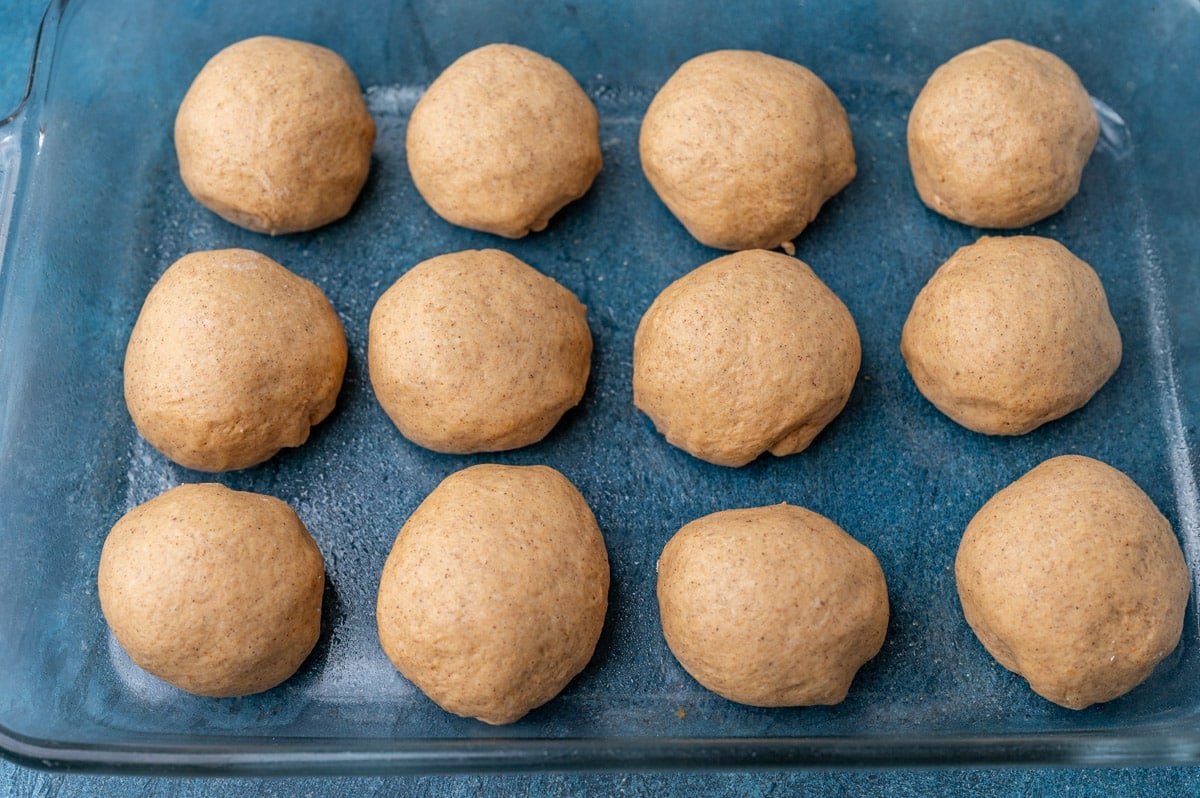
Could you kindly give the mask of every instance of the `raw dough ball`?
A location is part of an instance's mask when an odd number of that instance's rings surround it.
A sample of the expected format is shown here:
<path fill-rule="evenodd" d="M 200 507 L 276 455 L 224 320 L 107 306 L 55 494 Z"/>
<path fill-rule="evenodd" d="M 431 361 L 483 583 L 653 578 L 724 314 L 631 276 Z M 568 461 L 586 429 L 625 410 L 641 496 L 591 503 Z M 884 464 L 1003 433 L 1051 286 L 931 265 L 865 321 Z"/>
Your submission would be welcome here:
<path fill-rule="evenodd" d="M 954 571 L 965 617 L 988 652 L 1003 666 L 1027 679 L 1033 691 L 1062 706 L 1077 709 L 1116 698 L 1142 683 L 1179 642 L 1190 589 L 1190 575 L 1170 525 L 1143 491 L 1123 473 L 1099 461 L 1080 456 L 1060 456 L 1044 462 L 990 499 L 968 525 L 957 555 Z"/>
<path fill-rule="evenodd" d="M 908 121 L 908 153 L 915 183 L 924 204 L 953 220 L 980 227 L 1011 228 L 1023 227 L 1057 212 L 1077 193 L 1083 169 L 1097 141 L 1100 126 L 1088 94 L 1073 70 L 1052 53 L 1011 40 L 997 40 L 962 53 L 936 69 L 916 100 Z"/>
<path fill-rule="evenodd" d="M 168 268 L 149 293 L 132 332 L 126 352 L 124 378 L 126 404 L 139 431 L 148 442 L 172 460 L 189 468 L 212 472 L 245 468 L 269 459 L 282 448 L 299 446 L 308 439 L 310 428 L 332 412 L 347 362 L 347 344 L 341 323 L 322 290 L 265 256 L 242 248 L 189 253 Z"/>
<path fill-rule="evenodd" d="M 522 47 L 494 43 L 462 55 L 433 82 L 412 111 L 406 135 L 407 160 L 415 186 L 434 211 L 453 224 L 515 239 L 545 228 L 556 211 L 586 193 L 602 164 L 598 135 L 598 115 L 592 103 L 570 74 L 554 61 Z"/>
<path fill-rule="evenodd" d="M 960 249 L 944 263 L 918 295 L 902 330 L 901 351 L 919 391 L 950 418 L 969 429 L 988 434 L 1020 435 L 1084 406 L 1115 371 L 1121 359 L 1122 340 L 1108 307 L 1105 292 L 1095 271 L 1056 241 L 1033 236 L 984 238 Z"/>
<path fill-rule="evenodd" d="M 687 672 L 708 689 L 732 701 L 759 706 L 791 706 L 838 703 L 845 698 L 856 671 L 881 649 L 890 615 L 884 575 L 873 553 L 823 516 L 800 507 L 781 505 L 717 512 L 687 524 L 667 543 L 659 560 L 657 590 L 663 633 L 671 650 Z"/>
<path fill-rule="evenodd" d="M 635 405 L 647 413 L 669 442 L 710 463 L 741 467 L 766 451 L 782 456 L 802 451 L 845 406 L 857 375 L 862 352 L 856 326 L 846 307 L 803 261 L 775 252 L 753 250 L 726 255 L 702 266 L 671 284 L 659 295 L 640 321 L 634 341 L 633 388 Z"/>
<path fill-rule="evenodd" d="M 428 448 L 451 453 L 508 450 L 541 440 L 567 410 L 580 402 L 588 379 L 592 341 L 583 304 L 566 288 L 507 253 L 495 250 L 457 252 L 433 258 L 413 267 L 379 298 L 371 317 L 368 348 L 370 377 L 381 405 L 406 438 Z"/>
<path fill-rule="evenodd" d="M 712 247 L 730 250 L 782 247 L 793 253 L 792 240 L 815 218 L 822 205 L 851 181 L 856 173 L 855 156 L 847 115 L 834 94 L 816 75 L 798 64 L 758 52 L 727 50 L 703 54 L 684 63 L 661 88 L 646 111 L 638 145 L 644 173 L 663 202 L 697 240 Z"/>
<path fill-rule="evenodd" d="M 308 656 L 319 636 L 324 579 L 323 560 L 318 547 L 294 511 L 286 503 L 269 496 L 231 490 L 219 484 L 180 485 L 129 511 L 114 525 L 103 546 L 97 577 L 101 609 L 118 642 L 140 668 L 186 691 L 203 696 L 224 697 L 250 694 L 270 689 L 291 676 Z"/>
<path fill-rule="evenodd" d="M 382 572 L 377 605 L 378 631 L 384 651 L 401 673 L 446 711 L 492 724 L 510 724 L 557 695 L 590 661 L 606 615 L 609 580 L 608 561 L 602 535 L 585 500 L 566 478 L 547 466 L 478 465 L 448 476 L 420 505 L 400 531 Z"/>
<path fill-rule="evenodd" d="M 342 58 L 328 49 L 299 41 L 263 36 L 237 42 L 215 55 L 198 74 L 184 98 L 175 121 L 175 142 L 182 180 L 195 199 L 225 219 L 239 226 L 273 235 L 313 229 L 347 215 L 366 180 L 375 133 L 374 123 L 362 98 L 356 77 Z"/>

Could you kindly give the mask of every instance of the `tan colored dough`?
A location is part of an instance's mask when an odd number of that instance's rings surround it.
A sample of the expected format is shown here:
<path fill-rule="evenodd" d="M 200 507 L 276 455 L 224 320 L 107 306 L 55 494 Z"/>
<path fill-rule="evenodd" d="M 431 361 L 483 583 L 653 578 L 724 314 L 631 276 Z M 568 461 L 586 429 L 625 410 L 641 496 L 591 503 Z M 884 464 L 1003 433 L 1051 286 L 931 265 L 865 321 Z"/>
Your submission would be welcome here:
<path fill-rule="evenodd" d="M 297 447 L 308 439 L 310 428 L 328 415 L 336 402 L 347 360 L 347 344 L 340 320 L 321 289 L 265 256 L 247 249 L 201 251 L 186 255 L 167 269 L 147 296 L 128 343 L 124 368 L 125 400 L 136 426 L 149 443 L 174 461 L 191 469 L 214 472 L 245 468 L 267 460 L 284 447 Z"/>
<path fill-rule="evenodd" d="M 174 133 L 182 180 L 194 198 L 226 220 L 251 230 L 276 235 L 313 229 L 347 215 L 365 182 L 376 131 L 353 72 L 341 57 L 324 47 L 282 38 L 262 36 L 237 42 L 218 53 L 203 68 L 187 91 L 176 117 Z"/>
<path fill-rule="evenodd" d="M 767 707 L 834 704 L 843 700 L 858 669 L 880 651 L 890 616 L 885 578 L 874 554 L 828 519 L 802 507 L 780 505 L 717 512 L 687 524 L 667 543 L 659 560 L 657 590 L 663 632 L 671 650 L 683 667 L 707 689 L 738 703 Z"/>
<path fill-rule="evenodd" d="M 596 109 L 573 77 L 557 63 L 528 49 L 508 44 L 491 44 L 469 52 L 454 62 L 431 84 L 412 112 L 406 135 L 407 160 L 415 186 L 432 209 L 450 223 L 511 238 L 542 230 L 562 207 L 585 194 L 602 165 Z"/>
<path fill-rule="evenodd" d="M 815 218 L 822 205 L 851 181 L 856 173 L 855 154 L 846 113 L 833 92 L 815 74 L 798 64 L 759 52 L 726 50 L 703 54 L 684 63 L 659 90 L 647 110 L 640 129 L 639 150 L 645 175 L 664 203 L 696 239 L 709 246 L 730 250 L 782 247 L 792 253 L 792 241 Z"/>
<path fill-rule="evenodd" d="M 846 404 L 860 366 L 861 348 L 854 320 L 845 306 L 805 263 L 777 252 L 750 249 L 713 260 L 672 283 L 655 300 L 639 324 L 634 341 L 633 390 L 635 405 L 648 415 L 670 443 L 706 461 L 725 466 L 742 466 L 767 451 L 779 457 L 804 450 Z"/>
<path fill-rule="evenodd" d="M 129 511 L 114 525 L 104 544 L 98 569 L 98 592 L 102 611 L 118 642 L 140 668 L 186 691 L 203 696 L 224 697 L 251 694 L 270 689 L 291 676 L 308 656 L 319 636 L 324 579 L 323 560 L 318 547 L 294 511 L 285 503 L 272 497 L 231 490 L 215 483 L 178 486 Z"/>
<path fill-rule="evenodd" d="M 440 452 L 460 453 L 507 450 L 540 441 L 567 410 L 580 402 L 589 375 L 592 344 L 585 308 L 569 290 L 511 255 L 497 250 L 455 252 L 426 260 L 411 269 L 383 294 L 372 311 L 368 353 L 371 382 L 383 408 L 406 438 Z"/>
<path fill-rule="evenodd" d="M 925 205 L 951 219 L 977 227 L 1021 228 L 1057 212 L 1078 192 L 1082 173 L 1098 139 L 1099 123 L 1088 94 L 1074 71 L 1053 53 L 1012 40 L 996 40 L 961 53 L 938 68 L 921 91 L 910 113 L 907 131 L 909 158 L 916 187 Z"/>
<path fill-rule="evenodd" d="M 1121 337 L 1110 312 L 1103 286 L 1094 270 L 1056 241 L 1035 236 L 986 237 L 955 252 L 919 293 L 902 330 L 901 351 L 918 389 L 941 411 L 964 427 L 987 434 L 1020 435 L 1085 405 L 1115 371 L 1121 359 Z"/>
<path fill-rule="evenodd" d="M 400 531 L 382 572 L 377 603 L 378 632 L 384 651 L 401 673 L 446 711 L 492 724 L 510 724 L 557 695 L 590 661 L 606 615 L 609 569 L 603 538 L 588 505 L 572 484 L 557 471 L 543 466 L 478 465 L 449 475 L 420 505 Z"/>
<path fill-rule="evenodd" d="M 967 621 L 989 653 L 1006 668 L 1024 677 L 1036 693 L 1067 708 L 1078 709 L 1117 698 L 1142 683 L 1179 642 L 1190 589 L 1190 575 L 1170 525 L 1143 491 L 1124 474 L 1102 462 L 1082 456 L 1062 456 L 1047 460 L 992 497 L 968 524 L 955 561 L 957 587 Z"/>

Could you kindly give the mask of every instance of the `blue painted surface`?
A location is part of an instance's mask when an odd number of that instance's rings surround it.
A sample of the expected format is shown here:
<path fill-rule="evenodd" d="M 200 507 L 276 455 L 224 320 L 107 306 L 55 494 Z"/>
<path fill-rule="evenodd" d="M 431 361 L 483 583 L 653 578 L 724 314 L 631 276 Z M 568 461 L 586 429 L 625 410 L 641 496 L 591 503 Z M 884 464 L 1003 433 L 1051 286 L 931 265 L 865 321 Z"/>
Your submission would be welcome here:
<path fill-rule="evenodd" d="M 324 286 L 346 320 L 353 360 L 341 409 L 302 451 L 225 481 L 282 496 L 296 505 L 324 545 L 336 594 L 324 647 L 296 680 L 264 697 L 218 703 L 186 700 L 135 672 L 105 641 L 91 602 L 61 598 L 55 581 L 85 585 L 105 529 L 59 531 L 83 537 L 54 563 L 39 562 L 49 588 L 41 596 L 54 625 L 24 629 L 40 641 L 44 678 L 64 667 L 90 687 L 62 697 L 91 722 L 113 715 L 150 730 L 173 731 L 182 716 L 194 733 L 242 732 L 252 712 L 257 735 L 279 728 L 347 730 L 392 722 L 394 732 L 487 737 L 493 732 L 430 710 L 381 664 L 361 621 L 374 587 L 358 577 L 377 570 L 396 527 L 442 474 L 483 458 L 430 456 L 391 434 L 365 383 L 365 321 L 374 297 L 407 266 L 446 249 L 497 244 L 494 238 L 450 228 L 413 200 L 399 135 L 411 95 L 394 87 L 425 83 L 460 50 L 497 38 L 556 43 L 539 49 L 567 64 L 596 99 L 604 120 L 605 171 L 589 196 L 564 212 L 544 235 L 502 245 L 574 289 L 588 305 L 598 349 L 586 402 L 543 445 L 489 460 L 556 464 L 582 487 L 608 534 L 614 572 L 613 612 L 596 662 L 554 706 L 538 712 L 517 733 L 532 736 L 570 731 L 585 712 L 597 734 L 643 723 L 648 734 L 661 734 L 684 708 L 690 725 L 679 734 L 853 732 L 865 723 L 905 731 L 916 721 L 932 731 L 1114 728 L 1194 709 L 1195 612 L 1184 647 L 1140 693 L 1084 716 L 1051 709 L 985 658 L 957 614 L 948 566 L 956 536 L 978 503 L 1042 457 L 1078 447 L 1130 471 L 1178 525 L 1180 514 L 1164 453 L 1172 445 L 1157 413 L 1140 413 L 1162 372 L 1153 355 L 1156 313 L 1168 319 L 1183 396 L 1197 396 L 1196 269 L 1169 273 L 1164 309 L 1146 302 L 1140 231 L 1151 236 L 1159 269 L 1195 263 L 1197 181 L 1159 179 L 1184 163 L 1165 149 L 1184 124 L 1196 132 L 1196 88 L 1177 90 L 1165 108 L 1154 86 L 1195 63 L 1196 13 L 1183 3 L 1110 20 L 1098 41 L 1071 40 L 1071 17 L 1037 10 L 969 20 L 940 12 L 902 15 L 900 5 L 855 3 L 856 39 L 826 19 L 797 12 L 783 24 L 738 25 L 733 11 L 719 12 L 691 37 L 668 37 L 650 61 L 662 80 L 680 59 L 715 46 L 755 47 L 795 58 L 825 75 L 848 108 L 859 152 L 859 177 L 798 242 L 799 251 L 855 312 L 864 343 L 864 369 L 850 406 L 808 454 L 732 472 L 701 464 L 668 447 L 628 404 L 628 347 L 638 315 L 666 282 L 715 254 L 688 239 L 640 181 L 634 146 L 637 120 L 652 91 L 639 63 L 588 34 L 614 21 L 585 3 L 563 19 L 511 21 L 484 13 L 463 18 L 420 7 L 423 36 L 384 41 L 362 22 L 265 14 L 271 32 L 314 39 L 313 30 L 349 57 L 372 95 L 381 130 L 372 180 L 352 219 L 306 236 L 270 241 L 214 220 L 182 194 L 161 132 L 201 53 L 254 30 L 210 24 L 218 2 L 187 4 L 196 51 L 174 51 L 150 73 L 137 70 L 126 37 L 154 27 L 113 2 L 102 17 L 85 21 L 90 46 L 63 50 L 55 71 L 77 79 L 50 87 L 47 119 L 85 119 L 87 109 L 136 111 L 91 128 L 46 129 L 43 167 L 64 180 L 31 189 L 40 202 L 71 201 L 87 209 L 88 228 L 41 230 L 33 248 L 54 268 L 29 279 L 30 297 L 65 297 L 66 308 L 19 342 L 52 365 L 55 340 L 74 339 L 98 376 L 117 363 L 140 296 L 170 260 L 192 247 L 257 246 Z M 1126 119 L 1138 169 L 1115 134 L 1092 161 L 1079 199 L 1035 230 L 1061 239 L 1102 273 L 1131 357 L 1092 405 L 1040 434 L 1016 441 L 989 441 L 959 430 L 922 402 L 902 371 L 894 341 L 912 295 L 941 259 L 976 234 L 925 212 L 910 190 L 903 158 L 903 115 L 927 71 L 968 43 L 1021 31 L 1075 63 L 1089 89 Z M 834 710 L 767 712 L 734 707 L 697 691 L 653 636 L 652 555 L 680 523 L 723 506 L 787 499 L 828 514 L 877 551 L 892 588 L 893 622 L 885 652 L 862 673 L 849 703 Z M 1043 792 L 1185 794 L 1200 790 L 1194 769 L 1103 771 L 973 771 L 470 777 L 213 782 L 48 775 L 2 763 L 0 775 L 10 794 L 208 794 L 215 790 L 272 794 L 536 793 L 697 791 L 749 795 L 798 790 L 919 795 L 938 789 L 1002 794 Z M 98 440 L 52 432 L 35 443 L 89 464 L 89 480 L 53 468 L 26 476 L 98 517 L 112 517 L 176 480 L 196 479 L 138 444 L 119 405 L 119 388 L 100 379 L 83 391 L 50 368 L 20 394 L 27 407 L 88 416 Z M 0 3 L 0 106 L 19 94 L 36 15 L 27 2 Z M 416 705 L 409 717 L 392 720 L 336 702 L 305 702 L 314 689 L 338 678 L 371 680 L 385 700 Z M 679 18 L 645 10 L 623 22 L 629 52 L 650 51 L 656 32 Z M 907 26 L 922 46 L 886 52 L 870 45 L 897 24 Z M 115 142 L 147 156 L 133 164 L 117 156 L 74 166 L 80 152 L 108 152 Z M 637 454 L 638 468 L 613 469 L 614 451 Z M 97 308 L 92 287 L 100 275 L 114 283 Z M 885 456 L 868 453 L 882 434 L 898 442 Z M 1194 445 L 1193 407 L 1184 404 L 1183 435 Z M 629 715 L 612 712 L 611 696 L 629 696 Z M 1133 196 L 1154 219 L 1139 230 Z M 393 69 L 401 63 L 425 65 L 399 81 Z M 129 181 L 165 185 L 147 196 Z M 412 31 L 409 19 L 392 19 L 388 29 Z M 94 230 L 110 231 L 97 251 Z M 1117 75 L 1103 65 L 1134 65 Z M 82 251 L 99 263 L 80 266 Z"/>

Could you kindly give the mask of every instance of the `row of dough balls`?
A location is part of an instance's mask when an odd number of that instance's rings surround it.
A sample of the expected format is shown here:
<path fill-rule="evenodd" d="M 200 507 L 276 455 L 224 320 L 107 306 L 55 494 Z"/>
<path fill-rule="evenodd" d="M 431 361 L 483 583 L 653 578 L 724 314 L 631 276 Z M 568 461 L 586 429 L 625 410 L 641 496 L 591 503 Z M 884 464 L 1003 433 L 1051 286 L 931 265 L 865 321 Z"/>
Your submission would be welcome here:
<path fill-rule="evenodd" d="M 781 247 L 794 254 L 793 240 L 857 173 L 849 120 L 837 97 L 815 73 L 791 61 L 752 51 L 721 50 L 686 61 L 657 92 L 642 121 L 638 146 L 644 173 L 662 201 L 697 240 L 712 247 L 731 250 Z M 376 130 L 354 74 L 339 55 L 316 45 L 273 37 L 256 37 L 227 46 L 204 66 L 184 97 L 175 121 L 175 142 L 183 183 L 200 202 L 234 224 L 271 235 L 312 229 L 347 215 L 366 180 Z M 462 55 L 432 83 L 413 109 L 406 131 L 407 162 L 415 187 L 435 212 L 454 224 L 513 238 L 544 229 L 557 210 L 586 193 L 602 165 L 596 109 L 577 82 L 558 63 L 519 46 L 495 43 Z M 937 69 L 919 94 L 908 121 L 908 149 L 914 182 L 925 204 L 952 219 L 980 227 L 1017 228 L 1053 214 L 1075 195 L 1100 128 L 1087 92 L 1069 66 L 1049 52 L 1011 40 L 999 40 L 965 51 Z"/>
<path fill-rule="evenodd" d="M 382 650 L 401 673 L 447 712 L 495 724 L 512 723 L 557 695 L 591 660 L 606 616 L 610 573 L 603 537 L 584 498 L 562 474 L 545 466 L 479 465 L 451 474 L 418 506 L 397 535 L 378 583 L 376 622 Z M 1171 527 L 1144 492 L 1124 474 L 1096 459 L 1064 455 L 1045 462 L 991 498 L 968 524 L 958 551 L 954 570 L 963 613 L 981 642 L 1000 664 L 1025 678 L 1035 693 L 1075 710 L 1118 697 L 1142 683 L 1179 642 L 1191 579 Z M 99 602 L 115 637 L 138 666 L 186 691 L 207 696 L 236 696 L 268 690 L 291 676 L 309 655 L 319 636 L 324 575 L 321 553 L 295 512 L 280 500 L 209 483 L 178 486 L 131 510 L 114 525 L 104 544 L 98 571 Z M 667 542 L 658 561 L 657 594 L 663 636 L 680 664 L 704 687 L 732 701 L 765 707 L 834 704 L 844 699 L 859 668 L 878 653 L 884 640 L 890 612 L 885 577 L 874 554 L 827 518 L 803 508 L 783 504 L 718 512 L 686 524 Z"/>

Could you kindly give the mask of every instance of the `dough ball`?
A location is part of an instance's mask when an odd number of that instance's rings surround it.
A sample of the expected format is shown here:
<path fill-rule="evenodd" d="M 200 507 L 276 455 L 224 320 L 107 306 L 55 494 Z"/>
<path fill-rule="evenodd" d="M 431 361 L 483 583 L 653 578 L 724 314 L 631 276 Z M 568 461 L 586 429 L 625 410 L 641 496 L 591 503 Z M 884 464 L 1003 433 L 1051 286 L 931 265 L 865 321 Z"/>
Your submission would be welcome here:
<path fill-rule="evenodd" d="M 341 56 L 325 48 L 288 39 L 263 36 L 240 41 L 222 50 L 203 67 L 186 94 L 177 114 L 174 135 L 182 180 L 192 196 L 226 220 L 245 228 L 274 235 L 312 229 L 346 216 L 365 182 L 376 131 L 356 78 Z"/>
<path fill-rule="evenodd" d="M 731 254 L 709 262 L 671 284 L 656 299 L 640 321 L 634 341 L 633 374 L 634 404 L 648 415 L 670 443 L 701 459 L 720 465 L 742 466 L 767 451 L 778 457 L 802 451 L 846 405 L 860 365 L 861 351 L 856 325 L 844 304 L 802 261 L 776 252 L 752 250 Z"/>
<path fill-rule="evenodd" d="M 478 465 L 449 475 L 419 506 L 400 531 L 382 572 L 377 605 L 378 632 L 384 651 L 401 673 L 446 711 L 492 724 L 510 724 L 557 695 L 590 661 L 606 615 L 609 580 L 608 560 L 602 535 L 585 500 L 563 475 L 545 466 Z"/>
<path fill-rule="evenodd" d="M 585 194 L 602 165 L 597 112 L 582 88 L 560 64 L 524 48 L 507 44 L 492 44 L 462 55 L 433 82 L 414 108 L 406 131 L 407 162 L 416 188 L 435 212 L 453 224 L 515 239 L 545 228 L 556 211 Z"/>
<path fill-rule="evenodd" d="M 1106 295 L 1095 271 L 1056 241 L 1032 236 L 984 238 L 960 249 L 942 265 L 918 295 L 902 330 L 901 352 L 919 391 L 941 411 L 966 428 L 989 435 L 1020 435 L 1082 407 L 1114 373 L 1121 359 L 1122 340 L 1108 307 Z"/>
<path fill-rule="evenodd" d="M 792 241 L 815 218 L 822 205 L 851 181 L 856 173 L 855 156 L 847 115 L 835 95 L 816 75 L 798 64 L 758 52 L 727 50 L 703 54 L 684 63 L 661 88 L 649 106 L 641 126 L 639 147 L 644 173 L 663 202 L 697 240 L 711 247 L 730 250 L 782 247 L 793 253 Z"/>
<path fill-rule="evenodd" d="M 979 227 L 1006 228 L 1024 227 L 1057 212 L 1077 193 L 1083 169 L 1097 141 L 1100 126 L 1088 94 L 1073 70 L 1056 56 L 1044 50 L 1010 40 L 997 40 L 961 53 L 937 69 L 921 91 L 910 113 L 907 130 L 909 159 L 918 193 L 927 206 L 952 220 Z"/>
<path fill-rule="evenodd" d="M 246 468 L 269 459 L 282 448 L 299 446 L 308 439 L 310 428 L 332 412 L 347 362 L 347 345 L 341 322 L 321 289 L 265 256 L 242 248 L 189 253 L 167 269 L 149 293 L 129 339 L 124 366 L 125 399 L 136 427 L 149 443 L 172 460 L 191 469 L 213 472 Z"/>
<path fill-rule="evenodd" d="M 566 288 L 512 256 L 497 250 L 459 252 L 432 258 L 412 268 L 383 294 L 372 313 L 369 332 L 369 373 L 378 400 L 404 436 L 422 446 L 441 452 L 464 453 L 513 449 L 541 440 L 567 410 L 580 402 L 588 379 L 592 341 L 583 304 Z"/>
<path fill-rule="evenodd" d="M 323 560 L 318 547 L 294 511 L 286 503 L 269 496 L 231 490 L 219 484 L 180 485 L 129 511 L 114 525 L 103 546 L 98 573 L 98 591 L 102 612 L 118 642 L 140 668 L 192 694 L 217 697 L 246 695 L 270 689 L 291 676 L 307 657 L 319 637 L 324 579 Z"/>
<path fill-rule="evenodd" d="M 667 543 L 659 560 L 657 590 L 663 632 L 670 649 L 685 670 L 708 689 L 734 702 L 766 707 L 835 704 L 843 700 L 858 669 L 882 648 L 890 609 L 884 576 L 875 555 L 828 519 L 802 507 L 783 505 L 717 512 L 687 524 Z"/>
<path fill-rule="evenodd" d="M 1060 456 L 1044 462 L 990 499 L 969 523 L 954 562 L 957 586 L 966 620 L 989 653 L 1006 668 L 1026 678 L 1034 692 L 1062 706 L 1077 709 L 1116 698 L 1142 683 L 1180 640 L 1191 577 L 1170 525 L 1143 491 L 1123 473 L 1099 461 L 1080 456 Z"/>

